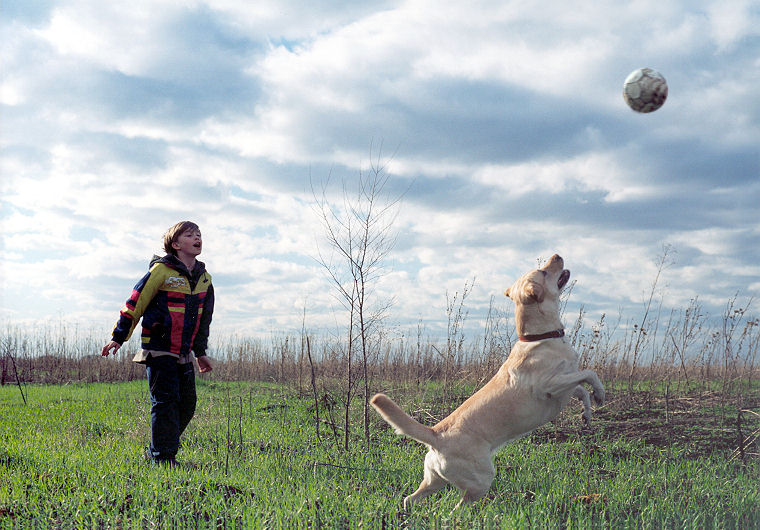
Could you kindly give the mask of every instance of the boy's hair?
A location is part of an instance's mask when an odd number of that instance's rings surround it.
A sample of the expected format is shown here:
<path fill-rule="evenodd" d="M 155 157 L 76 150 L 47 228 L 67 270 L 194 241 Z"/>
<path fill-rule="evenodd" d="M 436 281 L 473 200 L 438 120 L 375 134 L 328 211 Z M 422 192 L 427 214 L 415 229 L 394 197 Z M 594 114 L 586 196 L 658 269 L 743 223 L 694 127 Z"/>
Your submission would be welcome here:
<path fill-rule="evenodd" d="M 174 225 L 166 231 L 163 241 L 164 245 L 164 249 L 167 254 L 177 255 L 177 251 L 172 247 L 173 243 L 177 241 L 182 234 L 189 230 L 199 230 L 198 225 L 190 221 L 182 221 Z"/>

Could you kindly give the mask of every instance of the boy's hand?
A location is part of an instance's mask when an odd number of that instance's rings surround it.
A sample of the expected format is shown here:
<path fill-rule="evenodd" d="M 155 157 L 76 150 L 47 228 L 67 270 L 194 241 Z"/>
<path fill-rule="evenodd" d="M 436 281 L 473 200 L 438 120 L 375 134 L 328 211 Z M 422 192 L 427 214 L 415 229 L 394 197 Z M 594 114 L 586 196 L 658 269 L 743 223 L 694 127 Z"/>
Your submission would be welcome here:
<path fill-rule="evenodd" d="M 113 341 L 111 341 L 108 343 L 103 347 L 101 355 L 105 357 L 106 356 L 108 356 L 112 348 L 114 354 L 118 351 L 121 346 L 122 345 L 117 342 Z"/>
<path fill-rule="evenodd" d="M 204 373 L 209 372 L 213 370 L 212 366 L 207 356 L 203 355 L 205 356 L 197 357 L 197 361 L 199 368 L 200 373 Z"/>

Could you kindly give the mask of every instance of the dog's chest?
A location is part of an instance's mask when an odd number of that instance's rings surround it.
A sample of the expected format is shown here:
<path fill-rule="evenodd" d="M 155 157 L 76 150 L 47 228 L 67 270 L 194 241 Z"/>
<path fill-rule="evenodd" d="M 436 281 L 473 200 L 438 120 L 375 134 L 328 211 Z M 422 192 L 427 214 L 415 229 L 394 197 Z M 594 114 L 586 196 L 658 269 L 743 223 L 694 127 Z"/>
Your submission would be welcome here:
<path fill-rule="evenodd" d="M 548 343 L 544 342 L 525 345 L 519 344 L 514 347 L 509 357 L 502 366 L 499 371 L 508 376 L 510 386 L 527 388 L 535 386 L 548 379 L 566 373 L 571 373 L 577 371 L 579 359 L 577 353 L 563 342 L 552 342 Z"/>

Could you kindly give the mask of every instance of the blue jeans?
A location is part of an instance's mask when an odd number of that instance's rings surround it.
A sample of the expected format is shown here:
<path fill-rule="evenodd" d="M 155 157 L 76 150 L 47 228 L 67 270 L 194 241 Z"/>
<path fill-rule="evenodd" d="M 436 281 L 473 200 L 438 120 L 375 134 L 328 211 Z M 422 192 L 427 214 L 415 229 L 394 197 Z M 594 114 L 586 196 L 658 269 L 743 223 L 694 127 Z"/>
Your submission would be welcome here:
<path fill-rule="evenodd" d="M 147 375 L 151 400 L 151 431 L 150 454 L 155 461 L 173 462 L 179 449 L 180 436 L 194 415 L 196 404 L 195 373 L 193 363 L 178 364 L 177 359 L 171 356 L 150 357 L 146 362 Z"/>

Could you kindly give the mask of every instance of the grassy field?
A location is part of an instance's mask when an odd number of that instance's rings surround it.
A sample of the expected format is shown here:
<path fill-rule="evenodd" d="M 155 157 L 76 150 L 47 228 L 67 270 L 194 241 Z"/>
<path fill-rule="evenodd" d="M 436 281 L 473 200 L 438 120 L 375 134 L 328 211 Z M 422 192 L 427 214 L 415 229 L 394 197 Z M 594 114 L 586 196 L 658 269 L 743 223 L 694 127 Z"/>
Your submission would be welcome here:
<path fill-rule="evenodd" d="M 371 528 L 597 528 L 751 528 L 760 525 L 760 467 L 756 441 L 747 445 L 743 456 L 733 452 L 760 424 L 750 412 L 737 423 L 737 408 L 708 389 L 663 401 L 661 393 L 628 393 L 609 388 L 609 404 L 597 412 L 591 429 L 582 428 L 575 407 L 529 437 L 504 447 L 496 456 L 498 474 L 486 499 L 453 512 L 460 494 L 451 487 L 404 512 L 401 500 L 415 489 L 422 476 L 423 445 L 395 435 L 374 415 L 369 446 L 363 440 L 359 419 L 349 452 L 335 442 L 343 423 L 330 424 L 330 412 L 323 408 L 319 438 L 316 434 L 312 399 L 285 385 L 200 380 L 197 415 L 184 435 L 180 469 L 151 467 L 143 454 L 148 441 L 149 406 L 145 382 L 24 386 L 26 405 L 17 386 L 0 386 L 0 527 L 162 527 L 187 526 Z M 440 413 L 435 388 L 387 390 L 419 418 Z M 742 398 L 755 410 L 760 403 L 760 390 L 754 385 Z"/>

